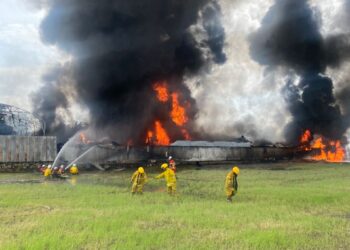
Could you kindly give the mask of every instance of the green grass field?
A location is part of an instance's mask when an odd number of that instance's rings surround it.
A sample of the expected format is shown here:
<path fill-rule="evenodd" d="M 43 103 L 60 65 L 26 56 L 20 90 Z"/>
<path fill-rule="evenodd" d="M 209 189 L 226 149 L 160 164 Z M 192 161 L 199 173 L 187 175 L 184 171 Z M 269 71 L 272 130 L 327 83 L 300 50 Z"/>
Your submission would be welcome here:
<path fill-rule="evenodd" d="M 39 183 L 15 183 L 14 180 L 43 180 L 39 174 L 0 174 L 0 249 L 350 249 L 350 165 L 340 164 L 291 164 L 257 165 L 241 166 L 241 173 L 239 177 L 239 192 L 231 204 L 226 202 L 223 184 L 226 174 L 231 167 L 207 167 L 200 170 L 180 168 L 178 175 L 178 197 L 169 197 L 165 192 L 164 181 L 151 179 L 146 185 L 144 195 L 131 197 L 129 180 L 132 171 L 117 171 L 80 174 L 75 181 L 51 181 Z M 160 170 L 154 170 L 149 173 L 150 178 L 155 176 Z"/>

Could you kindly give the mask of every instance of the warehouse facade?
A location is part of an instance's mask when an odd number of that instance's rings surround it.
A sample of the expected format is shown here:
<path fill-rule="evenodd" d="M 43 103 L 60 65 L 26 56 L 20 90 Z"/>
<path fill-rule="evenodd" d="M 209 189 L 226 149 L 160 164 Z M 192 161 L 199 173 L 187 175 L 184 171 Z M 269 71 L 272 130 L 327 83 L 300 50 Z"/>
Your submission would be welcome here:
<path fill-rule="evenodd" d="M 57 154 L 56 137 L 48 136 L 0 136 L 0 163 L 4 164 L 15 163 L 40 163 L 53 162 Z"/>

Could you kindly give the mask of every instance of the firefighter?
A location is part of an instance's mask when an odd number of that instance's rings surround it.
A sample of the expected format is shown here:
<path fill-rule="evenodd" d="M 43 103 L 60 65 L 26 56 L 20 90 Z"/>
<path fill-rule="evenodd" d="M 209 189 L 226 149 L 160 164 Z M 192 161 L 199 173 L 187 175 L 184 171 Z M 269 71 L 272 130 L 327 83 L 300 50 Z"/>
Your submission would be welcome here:
<path fill-rule="evenodd" d="M 62 164 L 59 169 L 58 172 L 61 176 L 62 175 L 64 174 L 64 165 Z"/>
<path fill-rule="evenodd" d="M 133 196 L 135 193 L 142 194 L 143 194 L 143 189 L 144 185 L 147 180 L 147 176 L 143 167 L 139 167 L 137 171 L 134 172 L 131 178 L 132 188 L 131 192 L 132 192 Z"/>
<path fill-rule="evenodd" d="M 59 168 L 58 167 L 54 167 L 52 173 L 52 177 L 57 178 L 61 177 L 60 176 L 59 172 Z"/>
<path fill-rule="evenodd" d="M 44 174 L 46 168 L 45 165 L 42 165 L 38 167 L 38 171 L 42 174 Z"/>
<path fill-rule="evenodd" d="M 168 160 L 170 168 L 171 169 L 173 170 L 176 175 L 176 164 L 173 158 L 171 157 L 173 156 L 169 156 Z"/>
<path fill-rule="evenodd" d="M 44 173 L 44 177 L 48 178 L 51 177 L 52 173 L 51 169 L 51 165 L 47 165 L 49 166 L 45 169 Z"/>
<path fill-rule="evenodd" d="M 165 163 L 161 165 L 161 169 L 162 169 L 165 171 L 156 177 L 156 179 L 165 178 L 167 187 L 167 191 L 169 195 L 175 195 L 176 193 L 176 177 L 174 171 L 171 169 L 169 167 L 167 163 Z"/>
<path fill-rule="evenodd" d="M 69 170 L 72 175 L 76 175 L 79 174 L 79 170 L 76 164 L 73 164 L 70 168 L 70 170 Z"/>
<path fill-rule="evenodd" d="M 238 190 L 238 186 L 237 177 L 238 176 L 240 171 L 238 167 L 236 166 L 234 166 L 231 171 L 227 174 L 225 184 L 225 190 L 228 202 L 232 202 L 232 197 L 236 194 Z"/>

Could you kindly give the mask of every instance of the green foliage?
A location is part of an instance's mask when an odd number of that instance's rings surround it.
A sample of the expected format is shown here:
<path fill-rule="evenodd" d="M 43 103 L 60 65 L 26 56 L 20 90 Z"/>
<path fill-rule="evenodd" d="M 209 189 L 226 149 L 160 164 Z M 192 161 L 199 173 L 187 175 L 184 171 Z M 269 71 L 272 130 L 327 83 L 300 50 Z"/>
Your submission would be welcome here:
<path fill-rule="evenodd" d="M 269 166 L 263 165 L 251 165 L 241 166 L 241 173 L 239 177 L 239 192 L 234 198 L 232 203 L 227 203 L 224 191 L 224 178 L 230 167 L 208 167 L 201 170 L 190 168 L 182 168 L 178 173 L 178 197 L 169 197 L 166 193 L 165 181 L 151 179 L 145 186 L 144 195 L 130 196 L 130 177 L 133 171 L 98 173 L 88 173 L 77 176 L 76 185 L 73 180 L 61 181 L 50 181 L 39 183 L 16 183 L 15 180 L 43 180 L 39 174 L 0 174 L 0 249 L 347 249 L 350 245 L 350 166 L 339 164 L 277 164 Z M 161 170 L 146 170 L 152 178 Z"/>

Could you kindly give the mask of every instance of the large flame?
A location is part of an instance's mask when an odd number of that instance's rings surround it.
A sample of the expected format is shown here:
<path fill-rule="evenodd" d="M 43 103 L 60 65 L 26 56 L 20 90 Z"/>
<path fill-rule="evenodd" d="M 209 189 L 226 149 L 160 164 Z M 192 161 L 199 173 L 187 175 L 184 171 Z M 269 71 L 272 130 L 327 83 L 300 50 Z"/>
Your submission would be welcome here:
<path fill-rule="evenodd" d="M 318 161 L 322 161 L 320 160 L 331 162 L 340 162 L 344 161 L 345 157 L 345 150 L 341 144 L 340 140 L 328 140 L 322 136 L 316 136 L 316 139 L 314 139 L 310 130 L 306 130 L 303 134 L 300 139 L 301 146 L 304 150 L 309 151 L 316 149 L 315 153 L 316 152 L 320 152 L 318 154 L 311 156 L 312 159 Z"/>
<path fill-rule="evenodd" d="M 180 102 L 181 93 L 176 91 L 170 91 L 167 82 L 163 81 L 153 83 L 153 90 L 155 91 L 157 100 L 163 105 L 167 105 L 172 108 L 169 111 L 169 120 L 178 128 L 182 135 L 182 138 L 189 140 L 191 139 L 190 133 L 188 131 L 185 127 L 188 121 L 188 117 L 186 113 L 186 107 L 189 107 Z M 167 129 L 169 129 L 169 124 L 166 129 L 163 124 L 157 119 L 152 126 L 154 128 L 147 130 L 146 141 L 145 139 L 146 144 L 163 145 L 168 145 L 171 143 L 171 139 L 168 134 Z"/>
<path fill-rule="evenodd" d="M 160 121 L 156 121 L 155 124 L 156 140 L 156 144 L 159 145 L 169 145 L 170 143 L 170 139 L 166 131 L 163 127 Z"/>
<path fill-rule="evenodd" d="M 164 146 L 165 145 L 169 145 L 170 143 L 170 139 L 168 135 L 161 122 L 159 121 L 155 121 L 154 128 L 155 133 L 151 132 L 153 131 L 148 131 L 147 134 L 146 143 L 151 144 L 160 145 Z"/>
<path fill-rule="evenodd" d="M 166 82 L 158 82 L 153 85 L 154 92 L 155 91 L 157 94 L 157 99 L 161 102 L 167 102 L 169 98 L 169 94 Z"/>
<path fill-rule="evenodd" d="M 341 162 L 344 160 L 345 156 L 345 151 L 343 147 L 342 148 L 341 143 L 339 140 L 331 141 L 325 144 L 325 140 L 321 137 L 317 139 L 316 139 L 311 146 L 315 149 L 319 149 L 320 150 L 320 154 L 312 157 L 315 160 L 322 160 L 332 162 Z"/>
<path fill-rule="evenodd" d="M 171 117 L 173 122 L 179 126 L 183 126 L 186 122 L 187 124 L 188 119 L 187 117 L 185 108 L 179 104 L 178 95 L 177 93 L 172 93 L 172 104 Z"/>

